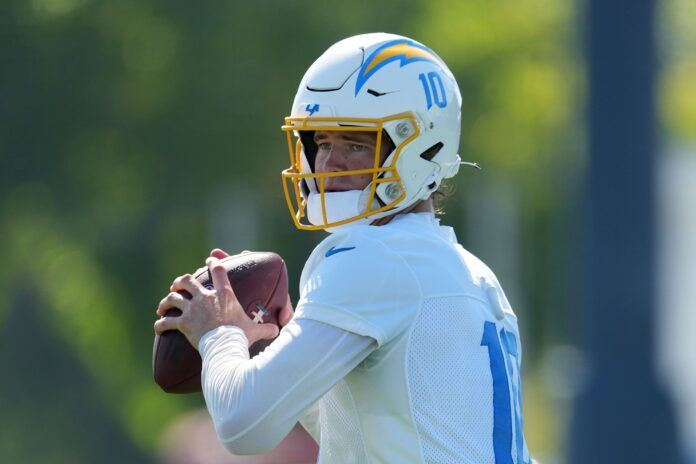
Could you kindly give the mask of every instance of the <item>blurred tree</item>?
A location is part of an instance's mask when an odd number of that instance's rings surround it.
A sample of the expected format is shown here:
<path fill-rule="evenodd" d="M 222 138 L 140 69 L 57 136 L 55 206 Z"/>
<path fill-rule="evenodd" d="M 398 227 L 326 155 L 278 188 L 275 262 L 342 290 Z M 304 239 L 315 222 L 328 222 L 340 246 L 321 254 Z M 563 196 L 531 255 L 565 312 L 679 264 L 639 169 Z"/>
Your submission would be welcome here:
<path fill-rule="evenodd" d="M 660 17 L 658 35 L 663 77 L 659 84 L 661 121 L 666 141 L 673 143 L 696 143 L 696 78 L 696 26 L 696 3 L 688 0 L 669 0 L 662 3 L 658 13 Z"/>

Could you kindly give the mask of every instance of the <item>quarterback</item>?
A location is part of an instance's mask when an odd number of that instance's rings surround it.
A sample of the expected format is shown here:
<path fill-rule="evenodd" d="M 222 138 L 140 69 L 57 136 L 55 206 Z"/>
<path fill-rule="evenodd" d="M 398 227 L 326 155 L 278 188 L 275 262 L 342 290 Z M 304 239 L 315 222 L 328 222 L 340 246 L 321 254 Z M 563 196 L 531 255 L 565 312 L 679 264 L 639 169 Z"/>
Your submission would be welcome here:
<path fill-rule="evenodd" d="M 183 305 L 181 318 L 163 317 L 154 324 L 157 332 L 180 329 L 202 354 L 204 397 L 221 443 L 234 454 L 258 454 L 274 448 L 299 421 L 319 444 L 319 463 L 436 463 L 521 464 L 531 462 L 523 431 L 520 372 L 522 350 L 516 317 L 496 277 L 486 265 L 459 245 L 453 229 L 440 225 L 434 214 L 433 198 L 444 180 L 456 175 L 462 163 L 459 156 L 461 96 L 453 74 L 437 54 L 419 42 L 398 35 L 375 33 L 351 37 L 334 44 L 310 66 L 299 86 L 292 109 L 284 125 L 292 165 L 282 173 L 285 195 L 293 222 L 299 229 L 323 229 L 330 233 L 312 252 L 303 268 L 296 311 L 280 331 L 270 324 L 253 324 L 241 310 L 219 261 L 219 250 L 207 262 L 216 288 L 207 291 L 188 275 L 175 279 L 172 290 L 187 289 L 194 297 L 184 303 L 174 292 L 163 300 L 157 312 L 162 316 L 170 307 Z M 265 351 L 250 359 L 247 347 L 254 341 L 279 335 Z"/>

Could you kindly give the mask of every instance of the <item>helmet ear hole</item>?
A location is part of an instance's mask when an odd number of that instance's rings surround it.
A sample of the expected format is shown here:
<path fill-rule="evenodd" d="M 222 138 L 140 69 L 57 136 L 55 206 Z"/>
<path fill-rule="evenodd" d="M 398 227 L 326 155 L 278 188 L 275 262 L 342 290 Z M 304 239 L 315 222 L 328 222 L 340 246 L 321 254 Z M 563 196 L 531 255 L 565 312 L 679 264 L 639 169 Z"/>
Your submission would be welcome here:
<path fill-rule="evenodd" d="M 387 148 L 385 152 L 384 150 L 385 155 L 383 159 L 380 159 L 380 165 L 384 166 L 384 163 L 391 153 L 393 153 L 396 147 L 392 139 L 389 135 L 386 130 L 382 130 L 381 141 L 382 139 L 382 146 Z"/>
<path fill-rule="evenodd" d="M 420 155 L 421 158 L 427 161 L 431 161 L 437 154 L 442 148 L 444 146 L 442 142 L 439 142 L 429 148 L 422 153 Z"/>

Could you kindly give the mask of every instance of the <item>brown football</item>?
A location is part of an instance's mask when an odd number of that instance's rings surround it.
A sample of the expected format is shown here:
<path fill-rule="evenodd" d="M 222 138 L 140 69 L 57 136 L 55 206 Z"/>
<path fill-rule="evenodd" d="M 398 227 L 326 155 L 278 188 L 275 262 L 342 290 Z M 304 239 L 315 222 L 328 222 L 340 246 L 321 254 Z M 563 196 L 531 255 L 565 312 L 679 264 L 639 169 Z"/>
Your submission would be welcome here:
<path fill-rule="evenodd" d="M 263 323 L 271 322 L 277 324 L 279 311 L 286 305 L 288 294 L 288 278 L 285 263 L 279 255 L 271 252 L 246 252 L 241 254 L 225 258 L 221 260 L 226 269 L 229 281 L 240 303 L 249 317 Z M 201 391 L 201 358 L 198 350 L 191 345 L 182 333 L 175 330 L 165 332 L 160 336 L 155 336 L 152 361 L 154 380 L 166 393 L 192 393 Z M 204 268 L 193 275 L 204 287 L 213 288 L 208 269 Z M 261 340 L 250 346 L 250 356 L 254 356 L 265 349 L 272 340 Z M 181 314 L 180 310 L 173 308 L 166 314 L 177 316 Z M 188 292 L 182 291 L 183 295 L 190 299 Z"/>

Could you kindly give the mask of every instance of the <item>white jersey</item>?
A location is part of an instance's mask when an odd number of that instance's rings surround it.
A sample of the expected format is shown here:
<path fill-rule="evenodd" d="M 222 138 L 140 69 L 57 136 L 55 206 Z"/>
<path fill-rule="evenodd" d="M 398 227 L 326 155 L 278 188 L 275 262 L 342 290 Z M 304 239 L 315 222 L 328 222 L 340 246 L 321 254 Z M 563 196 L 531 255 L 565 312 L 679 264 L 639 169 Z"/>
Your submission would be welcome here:
<path fill-rule="evenodd" d="M 492 271 L 458 244 L 451 228 L 441 227 L 431 214 L 399 215 L 386 226 L 350 226 L 320 242 L 308 260 L 301 278 L 301 295 L 293 320 L 264 352 L 250 360 L 244 331 L 234 326 L 222 326 L 205 334 L 198 343 L 203 362 L 202 379 L 203 393 L 221 443 L 234 454 L 257 454 L 274 448 L 300 419 L 320 445 L 319 464 L 430 463 L 520 464 L 530 462 L 522 430 L 520 370 L 521 346 L 515 317 Z"/>
<path fill-rule="evenodd" d="M 301 293 L 295 318 L 317 321 L 376 340 L 376 348 L 324 396 L 303 422 L 318 440 L 320 447 L 319 463 L 431 463 L 522 464 L 530 461 L 522 429 L 520 369 L 521 351 L 517 320 L 496 278 L 487 266 L 459 245 L 452 229 L 441 226 L 429 212 L 398 216 L 386 226 L 356 226 L 334 233 L 318 245 L 308 260 L 301 278 Z"/>

